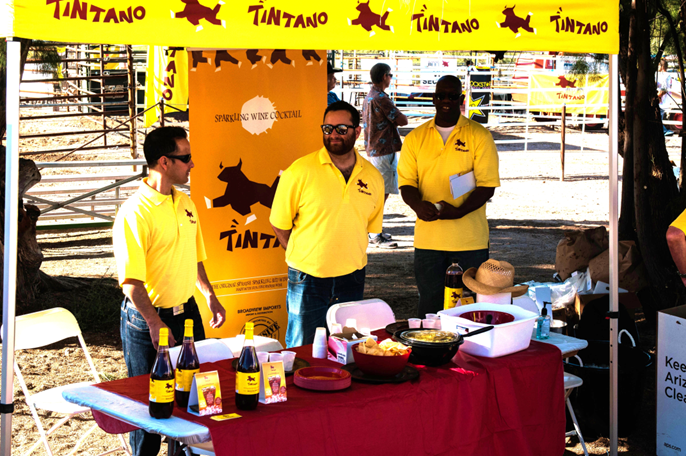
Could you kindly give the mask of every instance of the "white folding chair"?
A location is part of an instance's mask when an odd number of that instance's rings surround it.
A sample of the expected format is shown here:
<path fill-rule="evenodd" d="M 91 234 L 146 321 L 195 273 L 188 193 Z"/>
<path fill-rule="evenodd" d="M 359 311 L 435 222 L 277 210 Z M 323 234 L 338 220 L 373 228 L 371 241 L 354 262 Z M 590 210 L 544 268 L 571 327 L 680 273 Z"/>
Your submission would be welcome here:
<path fill-rule="evenodd" d="M 223 343 L 221 339 L 206 339 L 195 343 L 196 352 L 197 352 L 200 363 L 213 362 L 235 357 L 230 347 Z M 176 364 L 178 360 L 179 353 L 181 349 L 182 343 L 178 342 L 176 346 L 169 349 L 170 356 L 173 367 L 176 368 Z"/>
<path fill-rule="evenodd" d="M 91 408 L 75 405 L 63 399 L 62 392 L 72 387 L 93 384 L 101 381 L 84 341 L 78 324 L 74 316 L 68 310 L 61 308 L 56 308 L 20 316 L 16 318 L 15 343 L 15 350 L 26 350 L 38 348 L 55 343 L 68 338 L 74 337 L 78 339 L 94 378 L 94 382 L 84 382 L 56 387 L 33 394 L 28 389 L 17 362 L 14 362 L 14 370 L 38 430 L 40 438 L 24 455 L 30 454 L 42 442 L 48 455 L 53 455 L 47 439 L 52 434 L 62 425 L 75 416 L 89 412 Z M 63 415 L 49 430 L 45 431 L 37 411 L 43 410 Z M 122 450 L 130 456 L 131 453 L 122 435 L 118 435 L 121 446 L 101 453 L 99 456 Z M 70 454 L 74 454 L 86 439 L 98 426 L 95 424 L 83 433 Z"/>
<path fill-rule="evenodd" d="M 574 388 L 580 387 L 583 383 L 583 380 L 577 376 L 564 372 L 564 378 L 565 398 L 566 404 L 574 425 L 574 430 L 567 432 L 565 436 L 568 437 L 576 435 L 579 439 L 585 456 L 588 456 L 587 449 L 578 423 L 569 398 Z"/>
<path fill-rule="evenodd" d="M 367 300 L 342 303 L 333 305 L 327 310 L 326 323 L 331 333 L 333 324 L 339 323 L 343 326 L 348 318 L 355 318 L 357 323 L 357 329 L 368 328 L 372 331 L 383 328 L 396 321 L 393 311 L 387 303 L 379 299 L 371 299 Z"/>

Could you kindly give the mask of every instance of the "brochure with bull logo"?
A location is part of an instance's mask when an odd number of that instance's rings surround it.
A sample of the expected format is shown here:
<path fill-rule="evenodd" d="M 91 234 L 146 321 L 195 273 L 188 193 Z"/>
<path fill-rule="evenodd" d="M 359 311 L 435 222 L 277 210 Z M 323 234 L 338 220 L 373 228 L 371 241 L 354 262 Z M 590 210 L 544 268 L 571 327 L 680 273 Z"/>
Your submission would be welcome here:
<path fill-rule="evenodd" d="M 214 415 L 222 413 L 222 407 L 221 392 L 219 378 L 217 371 L 196 373 L 192 382 L 187 412 L 192 414 L 202 416 Z"/>
<path fill-rule="evenodd" d="M 287 401 L 287 395 L 286 378 L 282 360 L 281 361 L 262 363 L 259 401 L 264 404 L 270 404 Z"/>

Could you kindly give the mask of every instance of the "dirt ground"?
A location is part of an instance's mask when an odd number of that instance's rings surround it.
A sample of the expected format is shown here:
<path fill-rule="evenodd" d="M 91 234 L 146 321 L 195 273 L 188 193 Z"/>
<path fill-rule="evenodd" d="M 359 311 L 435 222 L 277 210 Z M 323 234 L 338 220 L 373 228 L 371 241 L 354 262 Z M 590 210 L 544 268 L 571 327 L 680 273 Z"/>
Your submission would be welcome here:
<path fill-rule="evenodd" d="M 608 131 L 588 132 L 583 136 L 577 131 L 568 131 L 564 182 L 560 181 L 559 129 L 539 127 L 531 129 L 536 140 L 525 152 L 523 145 L 499 145 L 501 185 L 488 205 L 487 211 L 491 230 L 490 257 L 511 262 L 516 267 L 516 281 L 551 282 L 554 271 L 556 245 L 566 232 L 599 225 L 608 226 Z M 417 296 L 413 268 L 413 231 L 415 216 L 397 195 L 391 195 L 385 208 L 384 227 L 400 245 L 395 251 L 370 248 L 365 297 L 381 297 L 392 306 L 398 319 L 415 316 Z M 101 279 L 116 278 L 110 230 L 68 232 L 39 232 L 38 239 L 45 255 L 42 270 L 48 274 Z M 60 343 L 43 350 L 18 353 L 18 363 L 25 367 L 24 374 L 29 389 L 35 392 L 63 383 L 89 380 L 87 367 L 75 343 Z M 83 300 L 97 294 L 103 314 L 103 324 L 93 328 L 84 327 L 84 336 L 98 369 L 108 379 L 125 377 L 125 370 L 116 321 L 122 293 L 110 284 L 107 293 L 85 287 Z M 648 375 L 638 430 L 631 437 L 620 439 L 620 452 L 638 456 L 655 454 L 655 410 L 654 371 Z M 15 380 L 16 411 L 13 420 L 13 452 L 23 453 L 37 440 L 37 433 L 19 386 Z M 88 415 L 55 434 L 51 441 L 57 454 L 64 454 L 88 426 Z M 115 438 L 96 429 L 93 444 L 86 446 L 89 455 L 116 444 Z M 80 298 L 71 292 L 41 296 L 42 306 L 61 305 Z M 587 436 L 589 454 L 605 454 L 610 447 L 606 436 Z M 654 354 L 655 329 L 641 319 L 639 323 L 644 348 Z M 500 127 L 492 129 L 495 139 L 521 138 L 524 129 Z M 680 140 L 674 137 L 668 139 L 670 154 L 678 162 Z M 565 455 L 584 454 L 574 438 L 569 439 Z M 100 159 L 129 158 L 128 151 L 102 153 Z M 34 454 L 46 454 L 40 446 Z M 55 417 L 48 416 L 47 423 L 55 422 Z"/>

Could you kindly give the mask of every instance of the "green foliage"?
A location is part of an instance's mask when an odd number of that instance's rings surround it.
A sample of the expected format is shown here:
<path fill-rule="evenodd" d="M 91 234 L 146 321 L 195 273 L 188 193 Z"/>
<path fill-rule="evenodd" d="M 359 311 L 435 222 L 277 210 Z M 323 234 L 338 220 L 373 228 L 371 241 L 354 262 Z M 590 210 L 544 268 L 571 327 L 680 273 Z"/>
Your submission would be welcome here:
<path fill-rule="evenodd" d="M 606 73 L 609 59 L 607 54 L 566 54 L 566 57 L 570 57 L 574 59 L 573 65 L 567 73 L 576 76 L 583 76 L 588 75 L 590 81 L 592 82 L 600 79 L 600 75 Z"/>

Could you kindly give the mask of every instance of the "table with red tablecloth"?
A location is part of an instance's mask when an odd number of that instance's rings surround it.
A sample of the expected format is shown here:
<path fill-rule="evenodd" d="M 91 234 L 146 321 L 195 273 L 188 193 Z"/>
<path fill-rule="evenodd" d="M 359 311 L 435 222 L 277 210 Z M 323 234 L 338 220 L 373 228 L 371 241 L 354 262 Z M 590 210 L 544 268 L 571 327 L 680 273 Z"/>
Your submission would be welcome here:
<path fill-rule="evenodd" d="M 368 384 L 354 380 L 348 389 L 336 392 L 321 392 L 302 389 L 294 385 L 292 376 L 287 378 L 288 402 L 268 405 L 260 404 L 255 411 L 238 411 L 234 404 L 235 371 L 228 360 L 201 365 L 201 371 L 219 371 L 224 413 L 238 412 L 242 418 L 220 422 L 190 414 L 175 406 L 174 416 L 208 427 L 217 456 L 249 456 L 273 454 L 296 455 L 394 455 L 402 454 L 451 455 L 534 455 L 547 456 L 564 454 L 565 414 L 562 359 L 558 347 L 532 341 L 528 350 L 498 358 L 482 358 L 458 352 L 452 362 L 440 367 L 415 366 L 420 372 L 419 379 L 397 384 Z M 101 389 L 147 404 L 149 380 L 147 375 L 98 384 Z M 316 366 L 341 366 L 333 361 L 312 358 L 311 345 L 293 349 L 299 357 Z M 126 426 L 117 426 L 115 420 L 95 411 L 97 422 L 106 430 L 126 431 Z"/>

